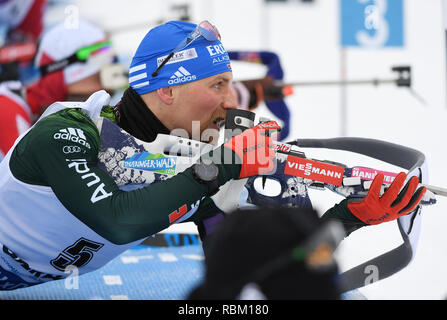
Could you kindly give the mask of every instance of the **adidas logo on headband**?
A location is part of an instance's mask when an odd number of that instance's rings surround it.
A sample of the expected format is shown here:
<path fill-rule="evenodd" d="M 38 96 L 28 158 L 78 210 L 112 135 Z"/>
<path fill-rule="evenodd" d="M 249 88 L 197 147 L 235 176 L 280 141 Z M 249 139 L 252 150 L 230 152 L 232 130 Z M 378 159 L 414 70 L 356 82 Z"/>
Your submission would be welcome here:
<path fill-rule="evenodd" d="M 160 88 L 188 83 L 226 72 L 231 72 L 229 66 L 230 62 L 224 48 L 219 39 L 212 31 L 214 27 L 208 30 L 203 28 L 197 33 L 198 25 L 184 21 L 170 21 L 151 29 L 140 43 L 129 67 L 129 85 L 140 95 L 155 91 Z"/>
<path fill-rule="evenodd" d="M 179 84 L 185 82 L 197 80 L 195 75 L 191 75 L 191 73 L 187 71 L 184 67 L 179 67 L 177 71 L 170 77 L 170 80 L 168 80 L 168 84 L 170 85 Z"/>

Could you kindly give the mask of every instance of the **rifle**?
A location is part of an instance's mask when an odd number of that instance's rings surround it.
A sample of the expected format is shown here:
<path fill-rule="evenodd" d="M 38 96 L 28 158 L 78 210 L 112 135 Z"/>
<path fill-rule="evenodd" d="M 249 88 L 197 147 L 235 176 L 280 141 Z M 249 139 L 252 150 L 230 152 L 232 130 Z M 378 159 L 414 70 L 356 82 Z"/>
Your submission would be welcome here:
<path fill-rule="evenodd" d="M 285 164 L 278 173 L 302 178 L 301 182 L 310 188 L 320 190 L 328 189 L 345 197 L 354 197 L 361 198 L 365 197 L 371 185 L 372 181 L 379 172 L 385 176 L 382 192 L 390 185 L 398 173 L 360 166 L 349 167 L 342 163 L 330 160 L 322 160 L 307 158 L 301 148 L 323 148 L 348 151 L 368 156 L 409 170 L 420 159 L 425 159 L 424 155 L 418 151 L 407 147 L 379 140 L 359 138 L 336 138 L 334 139 L 299 139 L 285 143 L 279 142 L 274 142 L 277 161 Z M 254 115 L 251 111 L 243 110 L 231 110 L 227 112 L 225 129 L 234 130 L 244 130 L 254 123 Z M 421 204 L 428 205 L 437 203 L 434 195 L 447 196 L 447 189 L 421 183 L 428 190 Z M 263 187 L 268 176 L 264 176 Z"/>
<path fill-rule="evenodd" d="M 299 139 L 286 144 L 276 143 L 278 168 L 285 168 L 288 158 L 292 163 L 288 172 L 290 177 L 296 177 L 313 188 L 325 188 L 349 197 L 354 196 L 364 196 L 371 178 L 366 175 L 369 171 L 360 166 L 349 168 L 339 163 L 310 159 L 306 159 L 303 148 L 322 148 L 354 152 L 375 158 L 405 169 L 409 176 L 418 176 L 424 185 L 429 177 L 424 154 L 414 149 L 378 140 L 358 138 L 335 138 L 333 139 Z M 127 133 L 107 119 L 101 118 L 97 124 L 101 137 L 101 149 L 99 153 L 99 166 L 111 176 L 122 189 L 127 190 L 168 179 L 192 165 L 201 154 L 212 150 L 214 146 L 186 138 L 160 134 L 155 141 L 150 143 L 140 141 Z M 420 228 L 422 206 L 418 206 L 415 211 L 396 220 L 403 242 L 400 246 L 355 267 L 341 274 L 347 291 L 367 285 L 368 267 L 373 265 L 380 269 L 378 280 L 386 278 L 403 269 L 411 261 L 416 249 Z M 236 131 L 231 129 L 247 129 L 254 125 L 255 113 L 245 110 L 234 109 L 227 112 L 226 121 L 225 139 L 229 139 Z M 313 167 L 320 168 L 316 165 L 331 166 L 322 168 L 331 168 L 336 167 L 343 171 L 343 177 L 339 186 L 340 176 L 332 176 L 311 170 L 312 176 L 306 175 L 306 169 L 300 172 L 299 167 L 307 168 L 305 163 L 310 163 Z M 429 186 L 432 193 L 445 196 L 445 189 Z M 228 195 L 237 188 L 229 187 L 228 193 L 221 197 L 229 201 Z M 435 197 L 430 195 L 425 204 L 434 204 Z M 300 173 L 306 177 L 297 177 Z M 300 161 L 307 161 L 301 165 Z M 337 181 L 328 181 L 329 178 Z M 238 193 L 237 200 L 241 197 Z"/>
<path fill-rule="evenodd" d="M 371 85 L 376 87 L 380 85 L 386 85 L 393 84 L 400 88 L 407 88 L 412 95 L 422 104 L 425 105 L 426 103 L 422 97 L 413 90 L 412 86 L 413 82 L 412 71 L 412 67 L 407 65 L 401 66 L 393 66 L 390 70 L 398 75 L 394 78 L 379 78 L 361 79 L 339 80 L 298 81 L 291 81 L 287 82 L 278 80 L 277 82 L 270 78 L 270 82 L 268 78 L 248 80 L 240 80 L 251 93 L 252 99 L 250 106 L 256 105 L 263 101 L 267 102 L 272 100 L 283 99 L 294 94 L 294 87 L 341 86 Z"/>
<path fill-rule="evenodd" d="M 364 155 L 403 168 L 407 173 L 408 177 L 418 176 L 420 181 L 428 189 L 421 205 L 431 205 L 437 202 L 434 195 L 447 196 L 446 189 L 427 185 L 428 177 L 428 170 L 423 152 L 403 146 L 383 141 L 371 139 L 342 137 L 331 139 L 299 139 L 286 143 L 276 143 L 277 168 L 285 171 L 276 173 L 300 178 L 299 182 L 320 190 L 328 189 L 346 197 L 364 197 L 375 174 L 381 171 L 359 166 L 350 168 L 335 161 L 308 159 L 302 149 L 309 148 L 320 148 L 347 151 Z M 413 212 L 396 220 L 397 225 L 403 242 L 400 246 L 348 270 L 341 274 L 346 292 L 368 285 L 368 268 L 373 265 L 380 270 L 377 280 L 382 280 L 396 273 L 406 267 L 412 259 L 417 246 L 420 229 L 422 206 L 418 206 Z M 229 110 L 226 116 L 226 128 L 236 128 L 243 130 L 254 124 L 252 112 L 244 110 Z M 392 180 L 395 173 L 385 172 L 389 180 L 382 187 L 383 192 Z M 274 176 L 263 177 L 264 180 Z"/>

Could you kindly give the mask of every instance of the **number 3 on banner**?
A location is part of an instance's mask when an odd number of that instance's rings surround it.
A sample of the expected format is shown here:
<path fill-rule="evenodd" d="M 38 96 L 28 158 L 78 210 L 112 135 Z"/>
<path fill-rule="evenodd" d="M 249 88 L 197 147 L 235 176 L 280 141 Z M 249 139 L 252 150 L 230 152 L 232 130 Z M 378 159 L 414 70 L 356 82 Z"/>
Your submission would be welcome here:
<path fill-rule="evenodd" d="M 362 30 L 357 33 L 356 37 L 359 44 L 363 46 L 370 46 L 379 47 L 384 45 L 388 41 L 389 35 L 389 26 L 385 16 L 387 12 L 388 0 L 374 0 L 374 4 L 367 6 L 364 11 L 365 15 L 365 20 L 364 24 L 366 29 L 370 30 L 373 29 L 375 30 L 375 34 L 371 36 L 366 32 Z M 364 3 L 370 0 L 357 0 L 361 3 Z"/>

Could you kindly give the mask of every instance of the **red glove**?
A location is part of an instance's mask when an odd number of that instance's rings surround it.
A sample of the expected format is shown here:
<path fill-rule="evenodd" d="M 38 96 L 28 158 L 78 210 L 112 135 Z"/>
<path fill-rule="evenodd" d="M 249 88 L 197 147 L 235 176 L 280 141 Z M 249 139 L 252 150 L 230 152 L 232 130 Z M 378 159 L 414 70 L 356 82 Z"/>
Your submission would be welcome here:
<path fill-rule="evenodd" d="M 274 145 L 272 139 L 266 135 L 267 131 L 274 130 L 280 130 L 280 126 L 274 121 L 268 121 L 270 122 L 261 123 L 254 127 L 246 130 L 241 134 L 234 137 L 225 144 L 224 147 L 231 149 L 237 154 L 241 161 L 241 169 L 239 178 L 244 178 L 254 176 L 271 172 L 276 167 L 274 162 L 275 156 Z"/>
<path fill-rule="evenodd" d="M 347 206 L 350 212 L 363 222 L 370 225 L 375 225 L 380 223 L 394 220 L 413 211 L 419 203 L 427 189 L 424 186 L 417 189 L 419 182 L 418 177 L 412 177 L 407 183 L 404 188 L 400 191 L 404 183 L 407 176 L 404 172 L 400 172 L 387 190 L 380 197 L 380 192 L 384 177 L 384 174 L 378 174 L 373 181 L 366 197 L 359 202 L 359 200 L 349 200 Z"/>

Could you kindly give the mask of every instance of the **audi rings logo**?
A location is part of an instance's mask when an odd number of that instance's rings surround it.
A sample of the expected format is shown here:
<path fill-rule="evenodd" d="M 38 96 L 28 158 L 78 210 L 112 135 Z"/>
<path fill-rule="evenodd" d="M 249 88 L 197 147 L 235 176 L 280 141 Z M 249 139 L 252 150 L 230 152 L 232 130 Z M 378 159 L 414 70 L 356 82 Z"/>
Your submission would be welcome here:
<path fill-rule="evenodd" d="M 66 154 L 78 153 L 82 151 L 83 149 L 81 147 L 77 146 L 64 146 L 63 148 L 63 152 Z"/>

